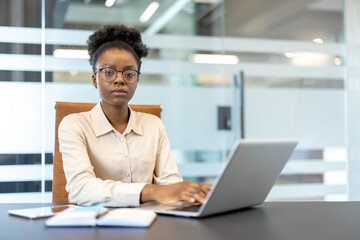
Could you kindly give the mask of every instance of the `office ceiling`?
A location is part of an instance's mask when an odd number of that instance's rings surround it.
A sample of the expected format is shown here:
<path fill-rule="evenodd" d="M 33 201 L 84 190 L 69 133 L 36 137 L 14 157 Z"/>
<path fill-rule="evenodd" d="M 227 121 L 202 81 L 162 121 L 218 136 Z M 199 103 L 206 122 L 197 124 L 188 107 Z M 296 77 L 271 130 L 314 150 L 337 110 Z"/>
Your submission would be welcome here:
<path fill-rule="evenodd" d="M 256 37 L 282 39 L 310 40 L 321 37 L 325 41 L 340 41 L 342 38 L 343 26 L 343 1 L 341 0 L 256 0 L 248 1 L 226 0 L 225 3 L 228 7 L 226 9 L 226 23 L 227 35 L 250 37 Z"/>
<path fill-rule="evenodd" d="M 152 0 L 117 0 L 113 6 L 109 8 L 105 7 L 105 0 L 56 0 L 54 6 L 54 12 L 59 17 L 54 20 L 54 27 L 61 27 L 79 29 L 94 29 L 103 24 L 123 24 L 138 28 L 145 32 L 156 23 L 162 25 L 153 33 L 169 33 L 207 35 L 218 36 L 223 34 L 227 36 L 301 40 L 310 41 L 315 38 L 320 38 L 328 42 L 341 42 L 343 38 L 343 0 L 239 0 L 224 0 L 223 6 L 220 0 L 158 0 L 159 8 L 147 23 L 142 23 L 138 20 L 140 16 Z"/>

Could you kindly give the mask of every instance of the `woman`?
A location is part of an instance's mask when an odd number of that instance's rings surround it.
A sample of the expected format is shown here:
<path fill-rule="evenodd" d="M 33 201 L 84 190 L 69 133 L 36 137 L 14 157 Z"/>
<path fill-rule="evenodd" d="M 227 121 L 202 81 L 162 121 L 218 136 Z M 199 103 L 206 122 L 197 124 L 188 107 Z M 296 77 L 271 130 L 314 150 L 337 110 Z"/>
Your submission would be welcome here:
<path fill-rule="evenodd" d="M 108 206 L 137 206 L 141 203 L 152 201 L 163 203 L 175 203 L 179 201 L 194 202 L 203 202 L 209 190 L 212 185 L 189 182 L 183 182 L 170 152 L 170 144 L 163 125 L 160 119 L 152 115 L 133 111 L 128 105 L 135 92 L 139 78 L 141 63 L 141 58 L 147 56 L 149 50 L 142 42 L 140 33 L 135 29 L 115 25 L 102 27 L 91 35 L 88 40 L 88 50 L 93 71 L 92 80 L 94 87 L 99 90 L 101 101 L 91 111 L 77 114 L 72 114 L 64 118 L 59 127 L 59 141 L 62 154 L 67 184 L 66 188 L 69 193 L 69 201 L 81 205 L 90 205 L 103 202 Z"/>

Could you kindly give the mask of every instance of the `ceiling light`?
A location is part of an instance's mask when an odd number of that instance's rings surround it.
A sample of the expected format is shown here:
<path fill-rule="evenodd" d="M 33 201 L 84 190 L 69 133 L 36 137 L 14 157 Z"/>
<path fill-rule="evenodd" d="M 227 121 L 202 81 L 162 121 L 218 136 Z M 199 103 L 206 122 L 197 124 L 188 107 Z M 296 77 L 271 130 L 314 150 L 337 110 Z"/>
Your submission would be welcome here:
<path fill-rule="evenodd" d="M 285 52 L 284 54 L 287 58 L 291 58 L 295 56 L 295 53 L 291 52 Z"/>
<path fill-rule="evenodd" d="M 159 31 L 173 18 L 188 4 L 192 1 L 190 0 L 177 0 L 169 7 L 146 29 L 143 33 L 150 35 L 157 33 Z"/>
<path fill-rule="evenodd" d="M 334 60 L 335 65 L 340 66 L 342 63 L 342 61 L 340 57 L 335 57 Z"/>
<path fill-rule="evenodd" d="M 194 54 L 191 60 L 196 63 L 215 64 L 236 64 L 239 62 L 239 58 L 237 56 L 233 55 L 225 55 L 207 54 Z"/>
<path fill-rule="evenodd" d="M 292 65 L 297 66 L 306 67 L 325 66 L 332 64 L 332 62 L 333 58 L 330 56 L 326 54 L 321 53 L 301 52 L 297 52 L 296 54 L 291 60 Z"/>
<path fill-rule="evenodd" d="M 159 7 L 159 3 L 157 2 L 153 2 L 149 4 L 149 5 L 145 10 L 140 17 L 140 22 L 142 22 L 143 23 L 148 21 L 152 16 L 158 8 Z"/>
<path fill-rule="evenodd" d="M 56 58 L 67 58 L 84 59 L 89 59 L 89 56 L 87 50 L 83 50 L 67 49 L 57 49 L 53 52 L 53 56 Z"/>
<path fill-rule="evenodd" d="M 220 2 L 220 0 L 194 0 L 194 2 L 199 3 L 200 3 L 215 4 Z"/>
<path fill-rule="evenodd" d="M 107 7 L 111 7 L 115 4 L 116 0 L 106 0 L 105 5 Z"/>
<path fill-rule="evenodd" d="M 70 75 L 74 77 L 75 76 L 78 74 L 78 71 L 70 71 Z"/>
<path fill-rule="evenodd" d="M 314 41 L 312 42 L 322 44 L 323 42 L 323 40 L 321 38 L 317 38 L 312 40 Z"/>

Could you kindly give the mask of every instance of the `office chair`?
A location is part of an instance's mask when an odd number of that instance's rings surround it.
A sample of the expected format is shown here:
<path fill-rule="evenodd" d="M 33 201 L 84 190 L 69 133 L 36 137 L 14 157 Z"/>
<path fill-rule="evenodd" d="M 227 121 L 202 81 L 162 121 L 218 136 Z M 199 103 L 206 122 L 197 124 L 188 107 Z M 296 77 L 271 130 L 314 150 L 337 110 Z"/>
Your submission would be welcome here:
<path fill-rule="evenodd" d="M 64 117 L 72 113 L 76 113 L 89 111 L 97 104 L 93 103 L 84 103 L 62 102 L 56 102 L 55 105 L 56 118 L 55 121 L 55 143 L 53 163 L 53 172 L 52 195 L 52 203 L 68 203 L 68 193 L 65 188 L 66 182 L 65 174 L 63 169 L 63 165 L 62 156 L 59 150 L 58 132 L 58 128 L 60 123 Z M 161 118 L 162 105 L 130 105 L 131 109 L 135 111 L 149 113 L 157 116 Z"/>

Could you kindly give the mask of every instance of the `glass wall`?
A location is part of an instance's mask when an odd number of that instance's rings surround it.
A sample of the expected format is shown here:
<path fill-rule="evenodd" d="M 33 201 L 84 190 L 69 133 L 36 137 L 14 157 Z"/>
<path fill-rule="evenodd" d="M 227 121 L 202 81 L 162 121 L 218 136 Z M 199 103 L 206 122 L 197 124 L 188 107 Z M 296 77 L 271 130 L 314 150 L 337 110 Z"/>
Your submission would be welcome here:
<path fill-rule="evenodd" d="M 302 1 L 291 0 L 287 1 L 273 0 L 237 1 L 224 1 L 226 11 L 225 17 L 225 39 L 238 41 L 236 45 L 226 46 L 227 54 L 236 54 L 239 59 L 239 67 L 245 71 L 245 120 L 246 132 L 245 137 L 252 138 L 262 138 L 295 137 L 300 140 L 299 144 L 289 163 L 284 170 L 277 186 L 268 197 L 276 199 L 346 200 L 346 164 L 345 125 L 344 56 L 343 1 L 316 1 L 312 0 Z"/>
<path fill-rule="evenodd" d="M 104 24 L 122 24 L 142 30 L 144 41 L 151 49 L 148 57 L 143 60 L 141 79 L 132 104 L 163 104 L 162 118 L 172 145 L 173 154 L 185 179 L 195 181 L 212 183 L 235 140 L 240 137 L 251 138 L 298 138 L 300 143 L 271 193 L 268 199 L 291 199 L 342 200 L 346 198 L 346 171 L 343 48 L 343 16 L 342 1 L 292 1 L 178 0 L 143 1 L 115 0 L 64 0 L 0 0 L 2 12 L 0 16 L 0 93 L 2 116 L 0 120 L 0 202 L 15 201 L 51 201 L 52 157 L 54 145 L 55 118 L 54 105 L 55 101 L 88 102 L 99 102 L 98 92 L 91 85 L 91 70 L 86 49 L 86 40 L 93 31 Z M 145 15 L 147 9 L 153 9 L 153 15 Z M 244 89 L 238 85 L 240 79 L 244 80 Z M 36 9 L 38 14 L 31 13 L 26 9 Z"/>
<path fill-rule="evenodd" d="M 347 138 L 348 160 L 348 199 L 352 201 L 358 201 L 360 198 L 360 187 L 359 189 L 360 181 L 360 136 L 359 121 L 360 117 L 359 110 L 360 94 L 359 90 L 360 70 L 360 31 L 358 25 L 360 13 L 360 5 L 359 1 L 355 1 L 345 0 L 345 24 L 346 28 L 345 32 L 346 38 L 346 75 L 347 105 Z"/>
<path fill-rule="evenodd" d="M 43 181 L 41 166 L 42 161 L 52 162 L 52 153 L 42 156 L 41 151 L 42 142 L 41 133 L 41 78 L 41 31 L 41 0 L 17 1 L 1 1 L 0 3 L 0 88 L 1 109 L 0 130 L 0 202 L 12 202 L 15 196 L 19 197 L 18 201 L 35 197 L 41 200 L 39 193 L 43 187 L 52 185 Z M 21 29 L 27 29 L 29 32 L 22 32 Z M 32 9 L 31 13 L 27 9 Z"/>

